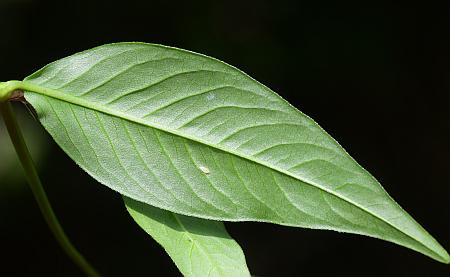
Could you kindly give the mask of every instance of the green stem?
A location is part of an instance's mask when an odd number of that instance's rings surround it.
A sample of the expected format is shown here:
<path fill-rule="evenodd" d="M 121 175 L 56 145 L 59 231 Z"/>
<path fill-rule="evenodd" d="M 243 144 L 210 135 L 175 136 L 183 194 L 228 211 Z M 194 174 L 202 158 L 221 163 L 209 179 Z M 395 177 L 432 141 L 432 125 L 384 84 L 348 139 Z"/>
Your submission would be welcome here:
<path fill-rule="evenodd" d="M 16 119 L 10 103 L 8 102 L 0 103 L 0 111 L 2 115 L 14 147 L 25 172 L 26 177 L 29 184 L 40 209 L 50 229 L 61 246 L 68 256 L 89 276 L 96 277 L 101 276 L 97 272 L 76 249 L 71 243 L 61 226 L 49 202 L 38 175 L 35 167 Z"/>

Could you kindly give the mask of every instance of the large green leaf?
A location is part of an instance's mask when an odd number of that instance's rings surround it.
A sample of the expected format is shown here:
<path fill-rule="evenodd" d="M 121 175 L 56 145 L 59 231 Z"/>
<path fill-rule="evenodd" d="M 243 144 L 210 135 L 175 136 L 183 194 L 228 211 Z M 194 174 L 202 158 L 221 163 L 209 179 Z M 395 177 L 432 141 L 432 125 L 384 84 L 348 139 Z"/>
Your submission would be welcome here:
<path fill-rule="evenodd" d="M 133 199 L 180 214 L 210 219 L 230 221 L 261 221 L 300 227 L 336 230 L 379 238 L 411 248 L 442 262 L 448 263 L 450 259 L 446 251 L 388 195 L 378 182 L 343 150 L 341 146 L 312 120 L 290 105 L 278 95 L 242 72 L 220 61 L 184 50 L 142 43 L 120 43 L 98 47 L 52 63 L 28 77 L 22 82 L 7 84 L 26 90 L 25 97 L 35 108 L 41 122 L 56 141 L 80 166 L 101 183 Z"/>
<path fill-rule="evenodd" d="M 130 214 L 139 226 L 155 239 L 158 243 L 162 245 L 184 276 L 197 276 L 201 277 L 206 276 L 250 276 L 242 250 L 239 246 L 228 234 L 222 222 L 208 220 L 178 215 L 171 212 L 156 208 L 128 198 L 124 197 L 125 204 Z"/>

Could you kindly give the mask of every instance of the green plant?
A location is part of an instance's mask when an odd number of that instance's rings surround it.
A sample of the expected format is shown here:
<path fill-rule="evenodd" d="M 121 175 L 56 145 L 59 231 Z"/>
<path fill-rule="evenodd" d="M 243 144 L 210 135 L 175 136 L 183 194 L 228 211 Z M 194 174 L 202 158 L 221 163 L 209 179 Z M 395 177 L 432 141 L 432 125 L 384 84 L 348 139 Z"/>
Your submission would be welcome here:
<path fill-rule="evenodd" d="M 258 221 L 298 227 L 335 230 L 383 239 L 415 250 L 443 263 L 450 263 L 450 257 L 444 249 L 388 195 L 378 182 L 346 153 L 344 149 L 311 119 L 296 109 L 275 93 L 239 70 L 215 59 L 180 49 L 144 43 L 118 43 L 97 47 L 51 63 L 23 80 L 0 83 L 1 110 L 14 144 L 44 215 L 57 238 L 71 257 L 91 276 L 98 275 L 68 241 L 51 210 L 19 130 L 8 100 L 19 99 L 28 103 L 34 108 L 41 123 L 63 150 L 83 169 L 98 181 L 123 195 L 126 207 L 137 223 L 165 248 L 182 273 L 188 276 L 218 275 L 219 276 L 249 276 L 242 250 L 228 235 L 221 221 Z"/>

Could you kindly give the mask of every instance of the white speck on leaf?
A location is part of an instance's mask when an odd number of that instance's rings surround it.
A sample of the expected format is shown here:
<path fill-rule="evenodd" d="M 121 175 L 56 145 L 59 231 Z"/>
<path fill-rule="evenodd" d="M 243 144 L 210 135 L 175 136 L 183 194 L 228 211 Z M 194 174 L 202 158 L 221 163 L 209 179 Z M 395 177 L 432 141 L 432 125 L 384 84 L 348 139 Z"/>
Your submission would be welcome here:
<path fill-rule="evenodd" d="M 215 98 L 215 95 L 211 93 L 206 95 L 207 100 L 211 100 Z"/>
<path fill-rule="evenodd" d="M 208 174 L 210 173 L 210 171 L 207 167 L 201 166 L 199 168 L 203 173 Z"/>

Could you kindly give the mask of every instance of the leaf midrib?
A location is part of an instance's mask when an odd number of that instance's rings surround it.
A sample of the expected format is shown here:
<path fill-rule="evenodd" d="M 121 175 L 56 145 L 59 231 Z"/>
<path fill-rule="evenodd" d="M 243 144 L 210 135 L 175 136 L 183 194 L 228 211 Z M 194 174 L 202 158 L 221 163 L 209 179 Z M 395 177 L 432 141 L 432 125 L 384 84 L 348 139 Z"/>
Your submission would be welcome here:
<path fill-rule="evenodd" d="M 193 245 L 196 245 L 198 249 L 205 254 L 207 258 L 211 263 L 213 267 L 217 268 L 217 271 L 221 273 L 220 274 L 221 276 L 225 276 L 220 266 L 218 266 L 214 260 L 214 259 L 211 258 L 209 252 L 205 250 L 201 244 L 196 242 L 195 238 L 193 238 L 191 234 L 187 229 L 184 224 L 180 220 L 178 215 L 172 212 L 171 213 L 171 214 L 182 229 L 183 233 L 188 237 L 189 237 L 190 241 Z"/>
<path fill-rule="evenodd" d="M 307 180 L 303 177 L 296 176 L 290 172 L 273 166 L 250 156 L 244 155 L 236 151 L 230 149 L 226 149 L 219 145 L 212 144 L 209 142 L 175 130 L 167 128 L 154 122 L 150 123 L 140 118 L 126 114 L 122 112 L 111 109 L 103 105 L 74 96 L 69 95 L 61 91 L 43 87 L 26 81 L 14 81 L 16 88 L 50 97 L 55 99 L 86 108 L 135 123 L 174 135 L 186 139 L 211 147 L 226 153 L 231 154 L 254 163 L 276 171 L 327 193 L 347 202 L 377 219 L 387 224 L 398 231 L 422 245 L 436 255 L 442 258 L 441 255 L 436 252 L 425 244 L 418 240 L 413 236 L 405 232 L 390 222 L 363 207 L 351 200 L 314 182 Z"/>

